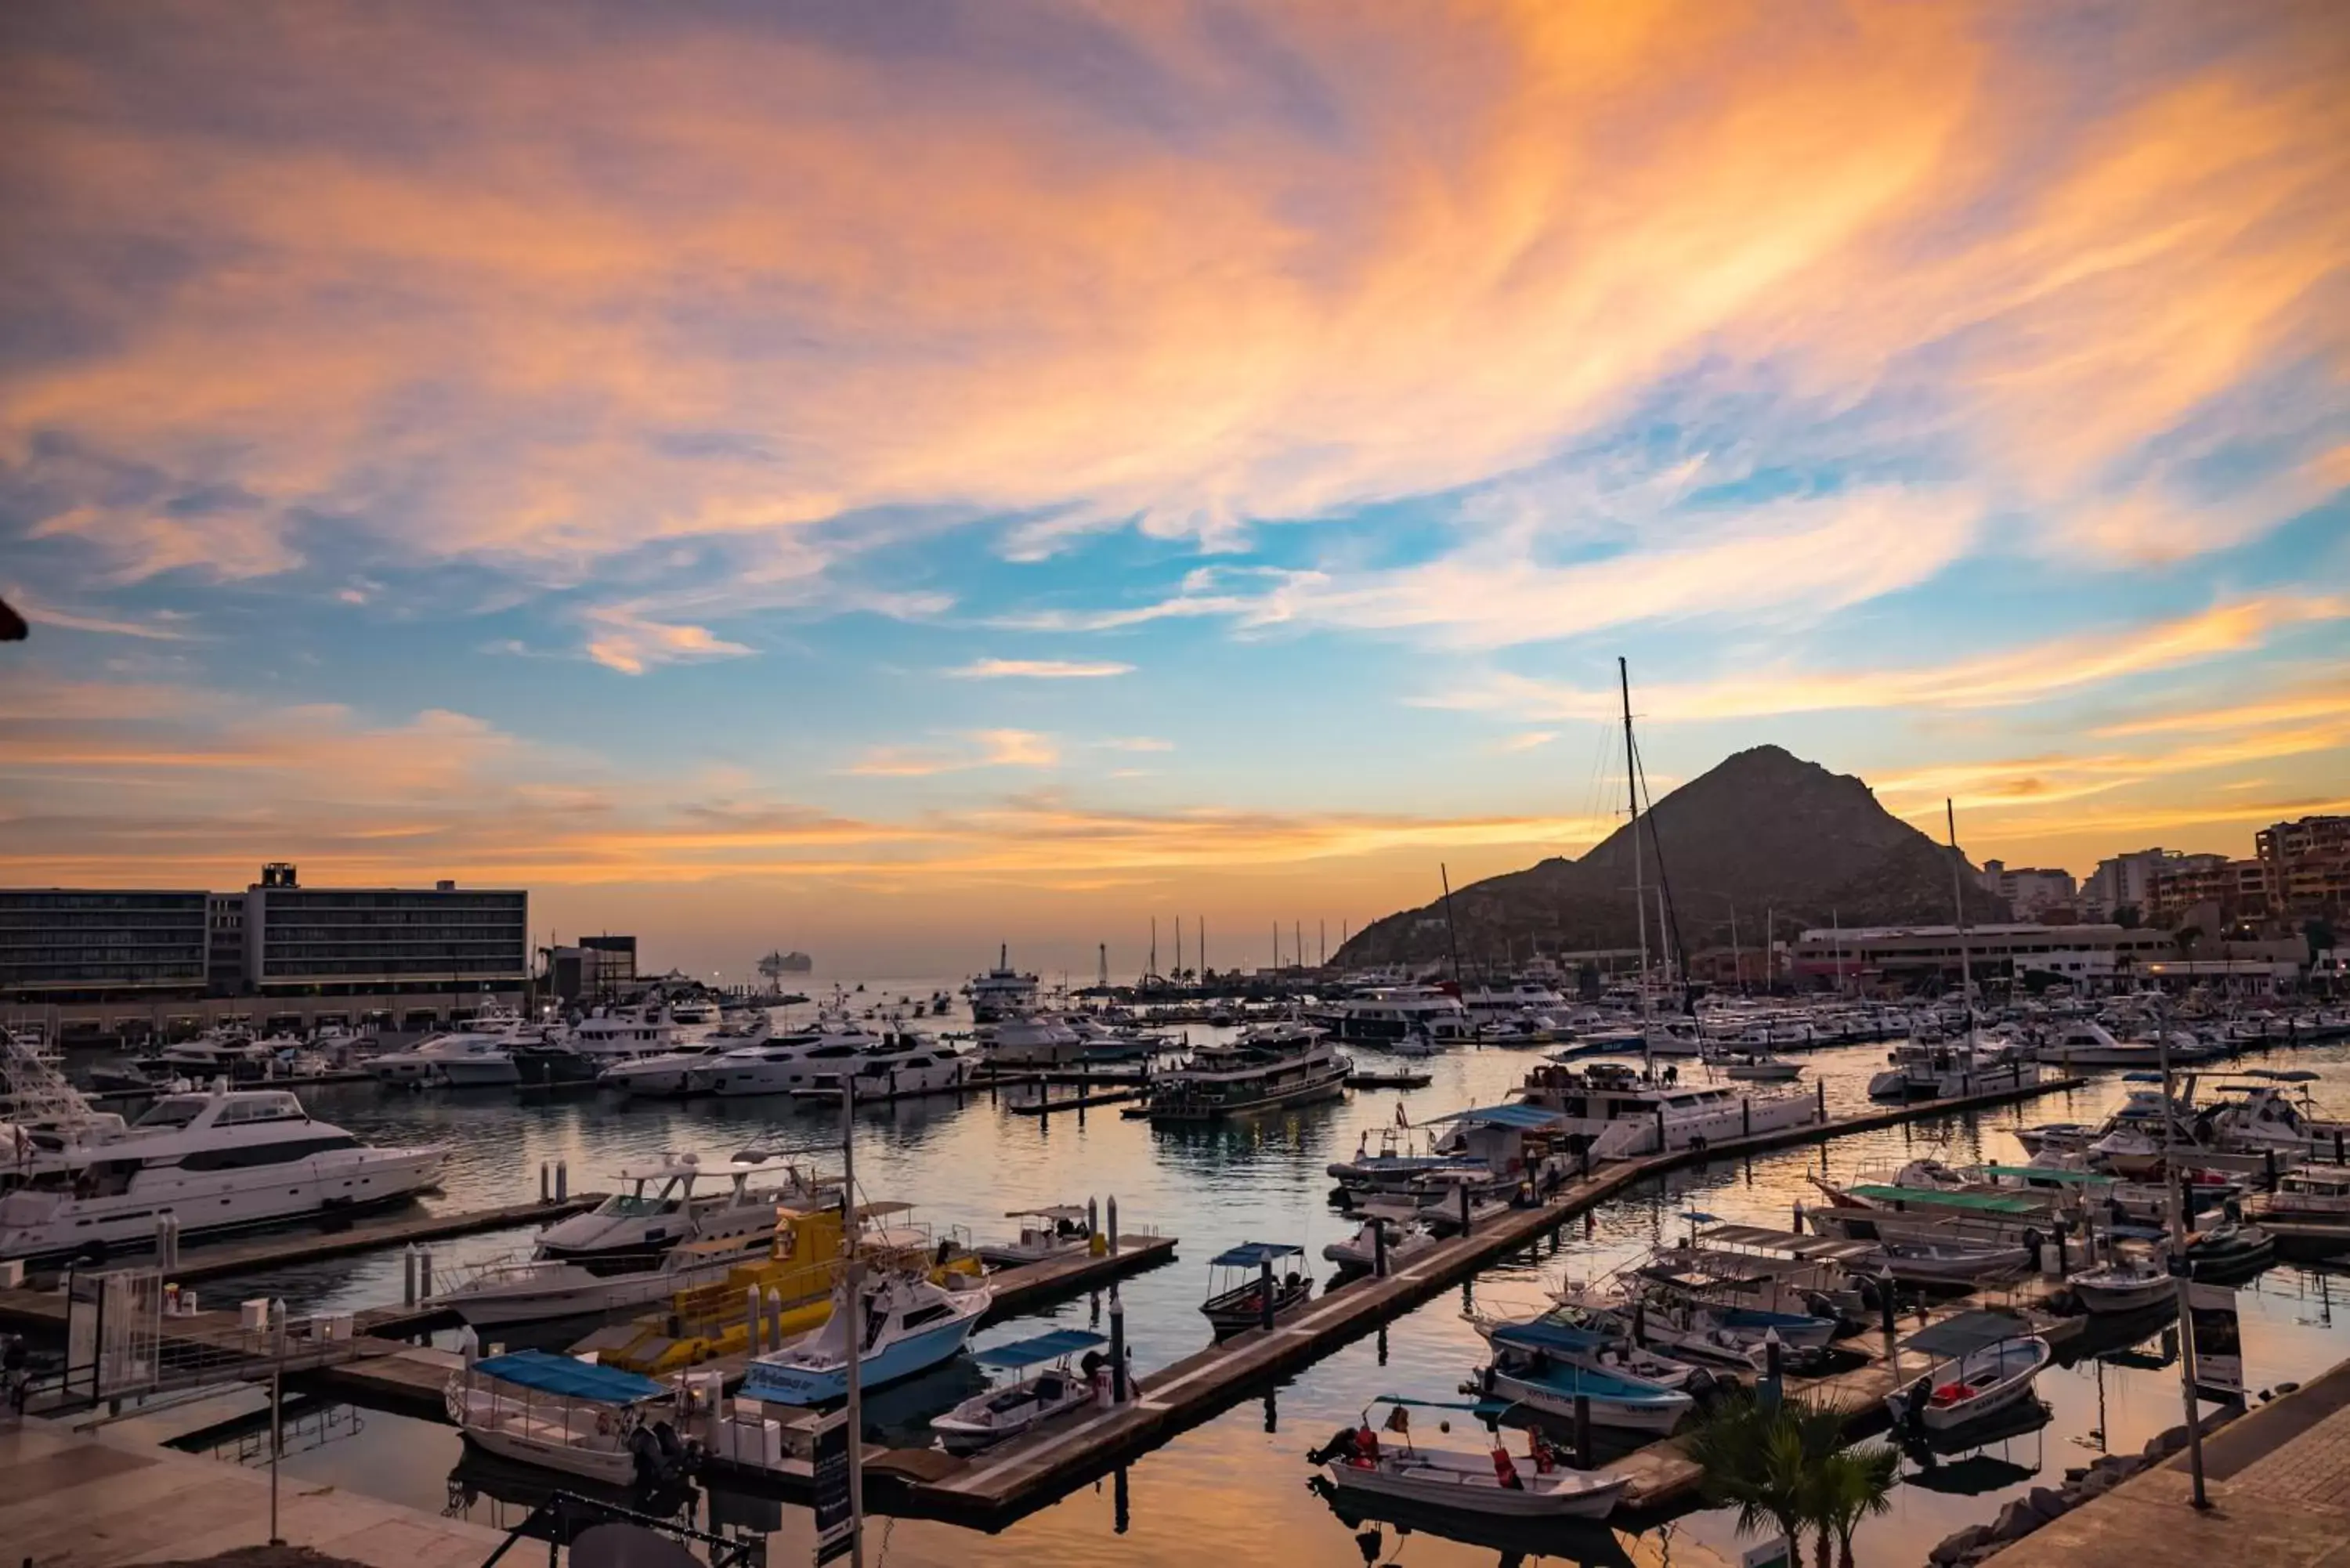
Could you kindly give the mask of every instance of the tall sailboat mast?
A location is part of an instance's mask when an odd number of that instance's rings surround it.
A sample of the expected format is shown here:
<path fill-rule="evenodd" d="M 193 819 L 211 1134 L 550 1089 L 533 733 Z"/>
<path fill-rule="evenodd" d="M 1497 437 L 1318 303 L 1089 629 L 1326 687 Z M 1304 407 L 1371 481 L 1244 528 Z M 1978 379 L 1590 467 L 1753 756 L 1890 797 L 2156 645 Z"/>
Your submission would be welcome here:
<path fill-rule="evenodd" d="M 1962 1001 L 1966 1012 L 1969 1045 L 1973 1046 L 1975 1035 L 1975 1015 L 1972 1001 L 1970 958 L 1963 899 L 1962 858 L 1956 845 L 1954 806 L 1950 797 L 1946 797 L 1946 821 L 1952 862 L 1954 902 L 1954 919 L 1961 963 Z"/>
<path fill-rule="evenodd" d="M 1645 1023 L 1648 1013 L 1648 950 L 1646 939 L 1645 891 L 1639 828 L 1639 800 L 1628 689 L 1628 668 L 1627 659 L 1619 655 L 1619 685 L 1622 696 L 1622 720 L 1626 747 L 1627 795 L 1634 861 L 1636 924 L 1638 931 L 1639 963 L 1638 977 L 1640 1012 Z"/>

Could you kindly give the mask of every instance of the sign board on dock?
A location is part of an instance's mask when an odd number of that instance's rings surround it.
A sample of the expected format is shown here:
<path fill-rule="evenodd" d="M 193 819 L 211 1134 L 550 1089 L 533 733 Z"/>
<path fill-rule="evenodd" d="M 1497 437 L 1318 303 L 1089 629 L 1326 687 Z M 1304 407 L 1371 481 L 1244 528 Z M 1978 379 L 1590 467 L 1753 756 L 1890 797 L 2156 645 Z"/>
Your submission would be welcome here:
<path fill-rule="evenodd" d="M 824 1419 L 815 1430 L 812 1472 L 816 1533 L 815 1563 L 821 1565 L 850 1553 L 858 1527 L 853 1510 L 847 1411 L 840 1411 Z"/>
<path fill-rule="evenodd" d="M 2242 1356 L 2236 1291 L 2222 1286 L 2197 1283 L 2189 1286 L 2189 1308 L 2196 1364 L 2197 1391 L 2215 1398 L 2240 1401 L 2243 1398 Z"/>

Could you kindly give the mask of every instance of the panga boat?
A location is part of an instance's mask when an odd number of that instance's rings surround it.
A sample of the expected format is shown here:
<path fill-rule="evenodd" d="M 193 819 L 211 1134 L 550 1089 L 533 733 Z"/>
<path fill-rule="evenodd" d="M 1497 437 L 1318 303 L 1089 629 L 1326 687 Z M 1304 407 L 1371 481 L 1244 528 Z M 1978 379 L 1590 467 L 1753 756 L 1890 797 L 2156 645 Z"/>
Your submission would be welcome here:
<path fill-rule="evenodd" d="M 525 1350 L 484 1359 L 452 1375 L 443 1390 L 446 1410 L 467 1441 L 503 1458 L 578 1475 L 613 1485 L 658 1482 L 692 1467 L 696 1455 L 680 1441 L 669 1416 L 675 1413 L 676 1392 L 662 1383 L 621 1370 L 536 1350 Z"/>
<path fill-rule="evenodd" d="M 2066 1282 L 2088 1313 L 2108 1314 L 2126 1314 L 2175 1300 L 2177 1284 L 2171 1275 L 2143 1262 L 2116 1262 L 2071 1274 Z"/>
<path fill-rule="evenodd" d="M 911 1274 L 888 1275 L 863 1284 L 859 1312 L 842 1311 L 846 1285 L 836 1292 L 833 1310 L 823 1325 L 782 1348 L 750 1362 L 741 1393 L 746 1397 L 788 1405 L 809 1406 L 846 1397 L 850 1333 L 856 1333 L 860 1386 L 869 1388 L 914 1376 L 957 1355 L 991 1303 L 992 1289 L 982 1283 L 962 1284 L 962 1276 L 950 1275 L 948 1286 Z"/>
<path fill-rule="evenodd" d="M 1932 1433 L 1968 1426 L 2031 1397 L 2035 1377 L 2053 1356 L 2050 1345 L 2016 1317 L 1995 1312 L 1969 1312 L 1922 1330 L 1903 1344 L 1903 1348 L 1922 1349 L 1939 1358 L 1926 1375 L 1886 1398 L 1896 1422 Z"/>
<path fill-rule="evenodd" d="M 1303 1307 L 1310 1297 L 1314 1282 L 1299 1270 L 1280 1271 L 1285 1259 L 1305 1257 L 1304 1248 L 1287 1243 L 1247 1242 L 1222 1252 L 1211 1261 L 1211 1293 L 1201 1308 L 1218 1334 L 1239 1332 L 1260 1325 L 1264 1321 L 1267 1281 L 1272 1293 L 1272 1316 L 1275 1321 Z"/>
<path fill-rule="evenodd" d="M 1347 1269 L 1369 1272 L 1377 1266 L 1380 1253 L 1378 1232 L 1385 1231 L 1384 1256 L 1390 1270 L 1436 1246 L 1438 1239 L 1433 1229 L 1419 1217 L 1423 1210 L 1415 1203 L 1374 1199 L 1362 1206 L 1363 1224 L 1353 1236 L 1326 1244 L 1322 1252 L 1325 1260 Z"/>
<path fill-rule="evenodd" d="M 1504 1517 L 1602 1518 L 1612 1511 L 1627 1478 L 1597 1476 L 1561 1467 L 1538 1431 L 1530 1436 L 1530 1450 L 1522 1463 L 1496 1438 L 1490 1453 L 1417 1448 L 1410 1441 L 1409 1407 L 1478 1411 L 1477 1406 L 1428 1402 L 1381 1395 L 1372 1405 L 1391 1407 L 1384 1429 L 1400 1439 L 1392 1445 L 1382 1440 L 1367 1407 L 1359 1428 L 1343 1432 L 1309 1456 L 1340 1493 L 1405 1501 L 1448 1511 Z"/>
<path fill-rule="evenodd" d="M 1063 1205 L 1035 1210 L 1008 1211 L 1005 1218 L 1024 1221 L 1017 1241 L 983 1245 L 976 1250 L 983 1262 L 999 1267 L 1035 1262 L 1085 1252 L 1092 1241 L 1087 1211 L 1083 1206 Z"/>
<path fill-rule="evenodd" d="M 1014 1369 L 1044 1368 L 1012 1383 L 972 1397 L 931 1422 L 949 1454 L 973 1453 L 1029 1430 L 1046 1420 L 1091 1403 L 1096 1397 L 1095 1371 L 1104 1362 L 1095 1349 L 1106 1343 L 1100 1335 L 1084 1330 L 1064 1329 L 980 1351 L 973 1357 L 983 1366 Z M 1080 1370 L 1071 1371 L 1070 1359 L 1084 1353 Z"/>
<path fill-rule="evenodd" d="M 1586 1354 L 1595 1336 L 1538 1321 L 1499 1327 L 1489 1335 L 1494 1359 L 1482 1375 L 1476 1389 L 1486 1397 L 1514 1402 L 1555 1417 L 1573 1418 L 1578 1396 L 1586 1399 L 1594 1425 L 1634 1431 L 1669 1433 L 1696 1403 L 1690 1394 L 1624 1371 L 1605 1372 L 1563 1359 L 1565 1355 Z"/>

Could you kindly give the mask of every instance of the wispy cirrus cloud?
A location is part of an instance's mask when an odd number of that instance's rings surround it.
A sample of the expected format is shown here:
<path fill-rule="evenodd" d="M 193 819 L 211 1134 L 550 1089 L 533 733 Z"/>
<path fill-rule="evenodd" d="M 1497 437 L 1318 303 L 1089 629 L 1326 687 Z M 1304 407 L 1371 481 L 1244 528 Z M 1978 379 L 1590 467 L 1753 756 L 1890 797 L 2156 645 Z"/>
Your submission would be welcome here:
<path fill-rule="evenodd" d="M 655 666 L 743 657 L 754 651 L 750 647 L 717 637 L 703 626 L 657 621 L 622 606 L 591 608 L 585 617 L 590 632 L 585 646 L 586 658 L 623 674 L 640 675 Z"/>
<path fill-rule="evenodd" d="M 1682 722 L 1845 710 L 1904 709 L 1991 709 L 2034 703 L 2134 677 L 2189 666 L 2260 649 L 2282 632 L 2314 624 L 2350 619 L 2350 600 L 2335 596 L 2282 593 L 2225 598 L 2202 610 L 2125 628 L 2066 635 L 1936 666 L 1824 670 L 1791 665 L 1745 671 L 1709 681 L 1646 685 L 1640 698 L 1653 722 Z M 1524 719 L 1607 719 L 1617 711 L 1618 696 L 1612 689 L 1579 687 L 1492 671 L 1454 691 L 1411 699 L 1417 706 L 1495 712 Z M 2194 726 L 2192 721 L 2159 718 L 2097 732 L 2107 736 Z"/>
<path fill-rule="evenodd" d="M 883 777 L 920 777 L 986 768 L 1053 768 L 1062 760 L 1059 743 L 1052 737 L 1038 732 L 1015 729 L 994 729 L 971 732 L 960 738 L 965 743 L 954 750 L 888 746 L 872 748 L 846 771 L 855 774 Z"/>
<path fill-rule="evenodd" d="M 943 671 L 951 678 L 972 680 L 1020 679 L 1059 680 L 1106 679 L 1132 673 L 1136 667 L 1128 663 L 1102 660 L 1019 659 L 985 658 Z"/>

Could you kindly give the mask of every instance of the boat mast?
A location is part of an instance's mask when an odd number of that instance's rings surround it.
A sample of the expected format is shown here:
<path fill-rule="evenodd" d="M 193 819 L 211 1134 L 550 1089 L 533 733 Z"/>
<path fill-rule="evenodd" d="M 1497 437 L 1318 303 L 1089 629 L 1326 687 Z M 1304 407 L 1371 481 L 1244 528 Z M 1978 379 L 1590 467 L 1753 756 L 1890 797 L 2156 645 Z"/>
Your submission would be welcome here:
<path fill-rule="evenodd" d="M 1449 953 L 1453 981 L 1456 991 L 1460 991 L 1462 985 L 1458 955 L 1457 940 L 1453 923 L 1449 881 L 1449 868 L 1440 861 L 1440 873 L 1442 887 Z"/>
<path fill-rule="evenodd" d="M 1627 779 L 1630 829 L 1634 861 L 1636 924 L 1638 931 L 1640 1015 L 1645 1025 L 1648 1015 L 1648 951 L 1646 937 L 1645 896 L 1639 830 L 1639 800 L 1637 781 L 1631 711 L 1629 705 L 1627 660 L 1619 655 L 1619 685 L 1622 696 L 1622 718 L 1627 756 Z"/>
<path fill-rule="evenodd" d="M 849 1535 L 852 1568 L 862 1568 L 861 1355 L 864 1334 L 863 1272 L 858 1252 L 858 1208 L 854 1169 L 855 1071 L 846 1063 L 841 1075 L 843 1106 L 842 1132 L 844 1203 L 844 1269 L 846 1326 L 844 1340 L 846 1446 L 848 1473 Z M 1008 943 L 1002 961 L 1008 967 Z"/>
<path fill-rule="evenodd" d="M 1954 915 L 1961 963 L 1962 1001 L 1965 1008 L 1970 1052 L 1975 1044 L 1975 1016 L 1972 1002 L 1970 960 L 1964 910 L 1962 868 L 1964 862 L 1956 844 L 1954 807 L 1950 797 L 1946 797 L 1946 819 L 1952 858 Z"/>

